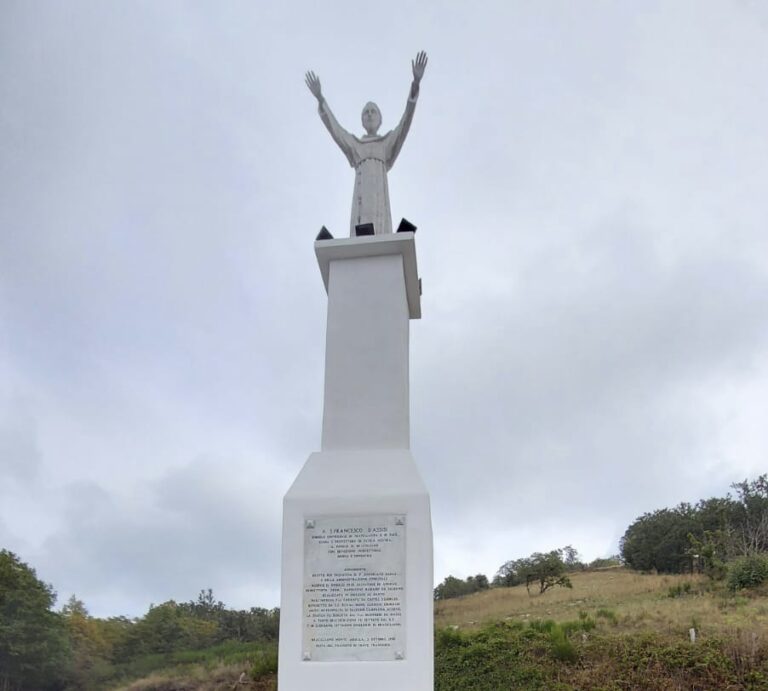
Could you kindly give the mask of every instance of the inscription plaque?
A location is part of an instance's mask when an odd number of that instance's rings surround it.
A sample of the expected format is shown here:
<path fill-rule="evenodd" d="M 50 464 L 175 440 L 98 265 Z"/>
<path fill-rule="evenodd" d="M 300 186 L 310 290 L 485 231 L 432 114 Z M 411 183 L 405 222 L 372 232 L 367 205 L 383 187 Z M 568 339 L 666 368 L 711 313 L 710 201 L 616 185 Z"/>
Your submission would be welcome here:
<path fill-rule="evenodd" d="M 302 660 L 309 661 L 390 661 L 405 659 L 405 515 L 340 516 L 308 517 L 305 522 L 304 553 L 303 635 Z"/>

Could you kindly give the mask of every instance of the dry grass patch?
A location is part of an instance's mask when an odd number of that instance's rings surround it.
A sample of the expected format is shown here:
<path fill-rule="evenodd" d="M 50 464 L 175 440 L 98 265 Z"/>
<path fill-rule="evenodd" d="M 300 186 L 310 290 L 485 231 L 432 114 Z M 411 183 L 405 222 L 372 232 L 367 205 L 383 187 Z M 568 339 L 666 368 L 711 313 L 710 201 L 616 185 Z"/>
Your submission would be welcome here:
<path fill-rule="evenodd" d="M 556 588 L 541 594 L 528 593 L 524 587 L 497 588 L 467 596 L 435 603 L 435 623 L 438 628 L 450 626 L 466 629 L 476 629 L 489 622 L 502 620 L 523 622 L 549 619 L 559 622 L 573 620 L 585 614 L 597 621 L 601 628 L 609 628 L 621 632 L 640 632 L 648 630 L 675 635 L 687 635 L 689 629 L 694 628 L 702 636 L 723 635 L 730 637 L 737 631 L 760 632 L 768 630 L 768 604 L 764 596 L 733 596 L 723 591 L 713 591 L 710 582 L 704 576 L 672 575 L 644 575 L 621 568 L 571 574 L 573 589 Z"/>
<path fill-rule="evenodd" d="M 268 675 L 255 681 L 248 673 L 250 665 L 234 664 L 224 664 L 211 669 L 204 666 L 196 666 L 188 668 L 181 672 L 174 672 L 170 670 L 155 673 L 115 690 L 116 691 L 276 691 L 276 675 Z"/>

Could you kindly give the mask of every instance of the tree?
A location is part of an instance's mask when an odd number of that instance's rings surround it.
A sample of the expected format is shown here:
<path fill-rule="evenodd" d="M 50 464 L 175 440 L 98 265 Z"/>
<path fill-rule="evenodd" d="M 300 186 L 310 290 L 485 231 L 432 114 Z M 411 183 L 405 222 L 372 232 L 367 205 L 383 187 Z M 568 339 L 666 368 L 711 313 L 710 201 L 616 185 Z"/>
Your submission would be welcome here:
<path fill-rule="evenodd" d="M 563 558 L 564 549 L 559 549 L 544 553 L 535 552 L 528 557 L 509 561 L 502 565 L 494 578 L 494 586 L 510 587 L 524 583 L 530 593 L 530 586 L 535 583 L 539 583 L 539 594 L 543 593 L 550 588 L 556 586 L 571 588 L 572 584 L 566 573 L 567 568 Z"/>
<path fill-rule="evenodd" d="M 682 503 L 674 509 L 663 509 L 644 514 L 629 526 L 620 543 L 621 556 L 631 568 L 642 571 L 656 571 L 664 573 L 678 573 L 692 570 L 692 561 L 689 535 L 701 536 L 703 532 L 697 511 L 691 504 Z"/>
<path fill-rule="evenodd" d="M 705 574 L 714 580 L 722 579 L 726 574 L 726 564 L 729 551 L 728 547 L 729 541 L 728 534 L 722 530 L 705 530 L 701 539 L 692 533 L 688 536 L 691 545 L 689 549 L 697 571 Z"/>
<path fill-rule="evenodd" d="M 505 562 L 499 569 L 493 579 L 493 585 L 497 587 L 513 587 L 521 584 L 525 582 L 525 575 L 528 565 L 528 560 L 524 558 Z"/>
<path fill-rule="evenodd" d="M 683 503 L 672 509 L 662 509 L 642 515 L 629 526 L 621 540 L 621 556 L 630 567 L 639 570 L 672 573 L 699 570 L 716 577 L 724 575 L 726 562 L 740 556 L 751 556 L 768 551 L 768 475 L 764 474 L 752 481 L 745 480 L 731 486 L 737 495 L 703 500 L 694 505 Z"/>
<path fill-rule="evenodd" d="M 90 616 L 84 604 L 73 594 L 60 612 L 68 632 L 72 653 L 71 666 L 69 676 L 72 685 L 79 689 L 97 689 L 104 688 L 106 679 L 110 676 L 112 670 L 109 661 L 112 651 L 112 646 L 103 622 Z"/>
<path fill-rule="evenodd" d="M 52 587 L 37 579 L 36 572 L 11 552 L 4 549 L 0 551 L 0 686 L 4 691 L 24 688 L 39 689 L 60 689 L 69 659 L 69 649 L 65 630 L 60 616 L 51 610 L 56 597 Z"/>
<path fill-rule="evenodd" d="M 736 491 L 737 497 L 732 513 L 733 539 L 733 545 L 736 553 L 742 556 L 751 556 L 768 551 L 768 474 L 763 474 L 755 480 L 750 482 L 746 480 L 730 486 Z"/>
<path fill-rule="evenodd" d="M 200 590 L 197 601 L 190 602 L 187 606 L 192 615 L 198 618 L 210 621 L 218 621 L 226 608 L 223 602 L 217 601 L 214 597 L 212 589 Z"/>
<path fill-rule="evenodd" d="M 483 574 L 476 574 L 478 575 L 468 577 L 467 582 L 473 588 L 473 592 L 479 591 L 486 590 L 490 588 L 490 584 L 487 577 Z"/>
<path fill-rule="evenodd" d="M 456 598 L 468 594 L 468 590 L 464 581 L 456 577 L 448 575 L 443 582 L 434 589 L 434 600 L 442 600 Z"/>
<path fill-rule="evenodd" d="M 171 600 L 156 606 L 150 606 L 149 611 L 130 628 L 126 637 L 121 641 L 117 651 L 117 656 L 124 659 L 147 653 L 166 653 L 186 649 L 199 649 L 211 645 L 220 640 L 218 622 L 192 616 L 188 607 Z"/>
<path fill-rule="evenodd" d="M 528 558 L 529 563 L 525 576 L 526 588 L 530 593 L 530 584 L 538 582 L 541 594 L 551 587 L 558 586 L 572 588 L 572 584 L 566 573 L 566 565 L 562 557 L 562 550 L 558 549 L 545 553 L 534 553 Z"/>
<path fill-rule="evenodd" d="M 470 576 L 465 581 L 449 575 L 443 582 L 434 589 L 434 600 L 441 600 L 459 597 L 488 589 L 490 586 L 487 576 L 478 573 L 476 576 Z"/>
<path fill-rule="evenodd" d="M 247 614 L 246 623 L 246 635 L 245 640 L 254 641 L 278 641 L 279 633 L 280 612 L 279 608 L 268 609 L 256 607 L 251 607 Z"/>
<path fill-rule="evenodd" d="M 568 571 L 583 570 L 585 567 L 580 558 L 578 551 L 572 545 L 567 545 L 561 549 L 563 561 Z"/>

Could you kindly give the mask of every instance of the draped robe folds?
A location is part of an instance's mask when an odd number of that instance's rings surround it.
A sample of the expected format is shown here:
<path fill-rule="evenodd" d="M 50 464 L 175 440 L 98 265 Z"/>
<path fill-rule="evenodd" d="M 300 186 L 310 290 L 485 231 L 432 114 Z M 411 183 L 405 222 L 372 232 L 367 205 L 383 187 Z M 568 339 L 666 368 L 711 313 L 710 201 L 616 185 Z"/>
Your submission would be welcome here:
<path fill-rule="evenodd" d="M 375 234 L 392 233 L 392 225 L 387 178 L 387 172 L 394 164 L 409 130 L 415 110 L 418 94 L 409 96 L 403 116 L 395 129 L 382 136 L 368 135 L 358 138 L 341 127 L 325 101 L 320 102 L 319 111 L 320 117 L 336 143 L 345 155 L 350 164 L 356 171 L 350 223 L 350 236 L 355 237 L 355 226 L 364 223 L 373 223 Z"/>

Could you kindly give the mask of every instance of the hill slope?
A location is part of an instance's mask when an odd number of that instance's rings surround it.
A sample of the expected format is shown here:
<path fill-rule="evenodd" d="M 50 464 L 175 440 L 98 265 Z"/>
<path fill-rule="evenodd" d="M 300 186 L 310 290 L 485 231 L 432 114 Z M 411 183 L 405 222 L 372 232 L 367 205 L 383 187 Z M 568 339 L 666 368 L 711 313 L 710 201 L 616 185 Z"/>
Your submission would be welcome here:
<path fill-rule="evenodd" d="M 492 621 L 530 621 L 551 619 L 557 622 L 576 619 L 581 611 L 595 619 L 609 621 L 614 632 L 661 632 L 688 637 L 690 628 L 695 628 L 699 636 L 723 635 L 730 636 L 738 630 L 755 632 L 761 637 L 768 634 L 768 600 L 757 593 L 750 597 L 731 594 L 713 586 L 703 576 L 646 575 L 620 568 L 571 574 L 573 589 L 557 588 L 540 595 L 527 593 L 525 587 L 497 588 L 460 598 L 435 603 L 435 627 L 457 626 L 462 629 L 471 629 Z"/>
<path fill-rule="evenodd" d="M 435 603 L 435 691 L 506 691 L 510 689 L 553 691 L 724 691 L 765 691 L 768 687 L 768 591 L 732 594 L 702 577 L 642 575 L 622 568 L 572 574 L 573 587 L 529 595 L 524 587 L 500 588 Z M 243 667 L 196 667 L 194 674 L 177 666 L 174 670 L 156 670 L 151 676 L 124 688 L 134 691 L 172 691 L 198 689 L 274 689 L 275 680 L 267 668 L 243 680 L 247 683 L 235 684 Z M 691 642 L 690 629 L 696 629 L 696 642 Z"/>
<path fill-rule="evenodd" d="M 529 595 L 524 587 L 501 588 L 436 603 L 436 690 L 441 691 L 499 691 L 503 689 L 675 691 L 690 690 L 768 690 L 768 600 L 763 592 L 732 595 L 701 577 L 641 575 L 621 568 L 576 574 L 572 575 L 573 588 Z M 695 642 L 691 638 L 690 629 L 695 629 Z"/>

